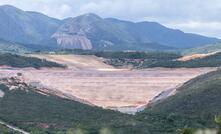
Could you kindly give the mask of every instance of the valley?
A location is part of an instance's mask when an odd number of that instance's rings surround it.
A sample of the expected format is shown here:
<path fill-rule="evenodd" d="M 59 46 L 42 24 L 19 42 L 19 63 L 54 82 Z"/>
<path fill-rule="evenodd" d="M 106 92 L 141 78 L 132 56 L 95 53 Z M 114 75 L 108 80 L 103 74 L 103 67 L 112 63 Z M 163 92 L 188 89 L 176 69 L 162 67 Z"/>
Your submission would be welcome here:
<path fill-rule="evenodd" d="M 61 97 L 79 101 L 90 105 L 94 105 L 108 109 L 118 110 L 124 113 L 134 114 L 142 110 L 154 99 L 160 94 L 162 94 L 161 98 L 166 98 L 174 93 L 176 88 L 180 87 L 185 82 L 199 75 L 215 70 L 217 68 L 179 68 L 175 69 L 163 68 L 152 68 L 140 70 L 118 69 L 103 63 L 103 59 L 94 56 L 66 55 L 31 55 L 33 56 L 62 64 L 68 67 L 64 69 L 60 68 L 44 68 L 38 69 L 26 68 L 22 69 L 14 68 L 0 68 L 0 73 L 2 77 L 17 77 L 27 84 L 37 88 L 43 92 L 56 94 Z M 19 72 L 23 76 L 16 76 Z"/>
<path fill-rule="evenodd" d="M 206 83 L 207 79 L 215 79 L 220 76 L 220 71 L 215 71 L 219 67 L 183 68 L 147 68 L 143 69 L 117 68 L 104 63 L 105 59 L 103 58 L 90 55 L 74 55 L 70 54 L 66 55 L 54 54 L 33 54 L 26 55 L 26 59 L 41 58 L 37 63 L 43 61 L 50 63 L 58 63 L 56 65 L 62 65 L 66 68 L 59 68 L 55 66 L 43 66 L 40 68 L 34 68 L 31 66 L 22 68 L 6 66 L 1 66 L 0 71 L 0 89 L 1 93 L 0 102 L 0 119 L 7 123 L 22 129 L 33 134 L 41 133 L 44 134 L 55 134 L 58 132 L 65 134 L 72 129 L 81 131 L 87 134 L 100 133 L 101 130 L 106 129 L 114 134 L 133 134 L 137 133 L 146 134 L 160 134 L 163 132 L 167 134 L 175 133 L 177 129 L 184 128 L 186 124 L 183 120 L 187 115 L 190 122 L 191 128 L 197 125 L 204 126 L 196 121 L 199 120 L 206 124 L 210 123 L 212 128 L 216 125 L 210 120 L 213 116 L 219 113 L 219 108 L 214 110 L 210 109 L 208 113 L 208 120 L 200 118 L 197 114 L 195 109 L 193 117 L 189 114 L 184 116 L 180 110 L 177 114 L 175 109 L 179 109 L 188 105 L 192 106 L 192 102 L 179 103 L 180 101 L 185 101 L 188 96 L 187 92 L 196 91 L 198 84 L 194 86 L 194 82 L 201 82 Z M 174 105 L 167 102 L 173 98 L 178 99 L 174 102 L 179 104 Z M 197 98 L 207 100 L 209 97 L 205 95 L 205 97 Z M 191 112 L 191 110 L 188 106 L 184 111 Z M 194 98 L 189 98 L 194 100 L 193 102 L 200 105 Z M 167 108 L 173 107 L 171 111 L 167 112 Z M 192 90 L 187 87 L 189 85 L 193 86 Z M 214 104 L 216 105 L 220 104 L 215 101 Z M 166 124 L 166 128 L 160 127 Z M 185 97 L 180 99 L 180 95 Z M 189 118 L 195 118 L 191 121 Z M 209 90 L 207 94 L 211 94 Z"/>
<path fill-rule="evenodd" d="M 216 2 L 205 3 L 204 1 L 193 2 L 188 6 L 189 2 L 158 1 L 118 1 L 114 0 L 94 1 L 74 1 L 70 0 L 60 1 L 56 0 L 50 1 L 33 1 L 29 3 L 24 0 L 17 2 L 13 0 L 0 0 L 0 134 L 208 134 L 221 134 L 221 41 L 219 32 L 219 19 L 216 12 L 220 5 Z"/>

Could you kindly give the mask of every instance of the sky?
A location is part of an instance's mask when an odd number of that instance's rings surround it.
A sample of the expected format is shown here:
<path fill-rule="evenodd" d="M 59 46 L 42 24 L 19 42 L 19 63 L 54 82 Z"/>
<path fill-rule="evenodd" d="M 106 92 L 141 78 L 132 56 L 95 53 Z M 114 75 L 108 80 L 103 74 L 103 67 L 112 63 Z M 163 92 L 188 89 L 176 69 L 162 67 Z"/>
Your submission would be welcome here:
<path fill-rule="evenodd" d="M 12 5 L 27 11 L 37 11 L 45 14 L 49 16 L 61 19 L 69 17 L 74 17 L 82 14 L 89 13 L 94 13 L 100 16 L 105 18 L 110 17 L 137 22 L 140 21 L 153 21 L 158 22 L 168 27 L 181 30 L 187 32 L 202 34 L 203 35 L 216 37 L 221 38 L 221 13 L 220 15 L 221 7 L 221 0 L 0 0 L 0 5 L 4 5 L 7 4 Z"/>

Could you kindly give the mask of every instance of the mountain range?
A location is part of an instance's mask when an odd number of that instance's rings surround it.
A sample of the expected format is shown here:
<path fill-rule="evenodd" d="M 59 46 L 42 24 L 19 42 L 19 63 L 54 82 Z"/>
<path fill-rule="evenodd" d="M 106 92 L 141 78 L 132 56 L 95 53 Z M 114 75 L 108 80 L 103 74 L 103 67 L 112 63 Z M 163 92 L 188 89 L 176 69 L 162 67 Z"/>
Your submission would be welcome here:
<path fill-rule="evenodd" d="M 120 20 L 113 18 L 102 18 L 95 14 L 90 13 L 82 15 L 77 17 L 60 20 L 55 18 L 49 17 L 41 13 L 29 11 L 24 11 L 10 5 L 0 6 L 0 38 L 7 41 L 19 43 L 24 44 L 30 48 L 30 46 L 45 46 L 55 48 L 80 49 L 107 50 L 166 50 L 188 48 L 203 46 L 203 45 L 216 43 L 221 41 L 220 39 L 198 35 L 197 34 L 185 33 L 179 30 L 173 29 L 168 28 L 156 22 L 133 22 Z"/>

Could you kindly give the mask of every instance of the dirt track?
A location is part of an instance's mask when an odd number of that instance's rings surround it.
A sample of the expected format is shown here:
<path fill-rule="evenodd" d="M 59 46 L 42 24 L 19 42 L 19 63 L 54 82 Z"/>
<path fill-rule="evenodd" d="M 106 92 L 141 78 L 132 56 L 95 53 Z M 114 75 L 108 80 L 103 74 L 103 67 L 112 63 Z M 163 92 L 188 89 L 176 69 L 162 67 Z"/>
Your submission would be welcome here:
<path fill-rule="evenodd" d="M 141 108 L 154 98 L 156 96 L 160 94 L 161 92 L 173 89 L 187 81 L 201 74 L 214 70 L 214 68 L 176 69 L 172 69 L 158 68 L 142 70 L 138 71 L 139 70 L 119 70 L 112 67 L 104 64 L 101 59 L 96 57 L 82 56 L 70 56 L 45 56 L 43 57 L 61 63 L 65 63 L 70 67 L 67 69 L 49 69 L 45 68 L 40 70 L 30 69 L 22 69 L 16 70 L 0 69 L 0 74 L 8 74 L 12 75 L 18 72 L 22 72 L 24 81 L 28 83 L 33 83 L 38 86 L 42 87 L 42 86 L 54 91 L 58 91 L 60 93 L 68 95 L 71 98 L 77 98 L 84 101 L 101 107 L 120 110 L 124 112 L 136 112 L 137 109 Z"/>

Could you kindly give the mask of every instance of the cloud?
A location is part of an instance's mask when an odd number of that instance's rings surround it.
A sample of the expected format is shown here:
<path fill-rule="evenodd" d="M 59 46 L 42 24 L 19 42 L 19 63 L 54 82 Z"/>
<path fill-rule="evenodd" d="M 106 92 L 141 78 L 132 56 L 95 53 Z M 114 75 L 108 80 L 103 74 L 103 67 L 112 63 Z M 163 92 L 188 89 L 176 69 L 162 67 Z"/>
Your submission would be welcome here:
<path fill-rule="evenodd" d="M 219 12 L 221 8 L 220 0 L 32 0 L 30 3 L 30 0 L 0 0 L 0 4 L 11 4 L 20 8 L 24 10 L 32 10 L 41 12 L 53 17 L 60 18 L 74 17 L 75 16 L 90 12 L 95 13 L 103 17 L 115 17 L 121 19 L 136 21 L 156 21 L 163 24 L 174 28 L 178 28 L 187 32 L 194 32 L 206 35 L 215 36 L 221 38 L 221 29 L 220 31 L 221 23 L 221 17 Z"/>
<path fill-rule="evenodd" d="M 167 25 L 165 26 L 172 27 L 178 29 L 185 29 L 186 32 L 194 33 L 198 33 L 204 35 L 208 35 L 212 37 L 221 37 L 220 34 L 221 34 L 220 30 L 221 32 L 221 22 L 207 22 L 193 21 L 188 21 L 190 22 L 173 23 L 164 24 Z"/>

